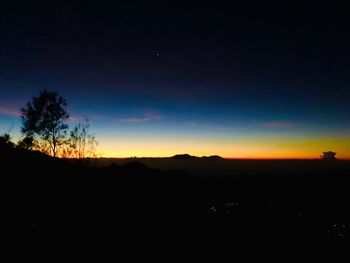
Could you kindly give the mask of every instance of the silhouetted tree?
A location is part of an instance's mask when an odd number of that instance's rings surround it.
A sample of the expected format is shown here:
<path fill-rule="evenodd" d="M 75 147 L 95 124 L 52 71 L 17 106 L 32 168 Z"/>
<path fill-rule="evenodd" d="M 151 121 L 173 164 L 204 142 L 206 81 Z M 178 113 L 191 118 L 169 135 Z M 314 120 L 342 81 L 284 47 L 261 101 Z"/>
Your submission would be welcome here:
<path fill-rule="evenodd" d="M 75 158 L 79 158 L 96 157 L 96 148 L 98 143 L 95 138 L 94 134 L 90 132 L 90 125 L 89 121 L 86 117 L 84 120 L 76 125 L 70 133 L 69 143 L 71 150 L 71 157 Z"/>
<path fill-rule="evenodd" d="M 8 133 L 4 133 L 4 134 L 0 136 L 0 148 L 2 149 L 6 149 L 13 148 L 14 146 L 13 142 L 11 141 L 11 137 Z"/>
<path fill-rule="evenodd" d="M 42 141 L 37 143 L 37 147 L 41 150 L 50 154 L 55 157 L 57 155 L 58 147 L 64 143 L 66 134 L 68 127 L 66 123 L 69 117 L 69 115 L 66 109 L 67 105 L 65 99 L 55 92 L 44 90 L 40 92 L 39 97 L 33 97 L 31 101 L 27 103 L 25 107 L 21 109 L 22 115 L 22 126 L 21 130 L 25 137 L 34 139 L 38 138 Z"/>
<path fill-rule="evenodd" d="M 37 143 L 34 138 L 35 137 L 30 136 L 25 136 L 25 137 L 17 142 L 17 148 L 28 150 L 32 150 L 37 147 Z"/>
<path fill-rule="evenodd" d="M 321 160 L 336 160 L 336 156 L 335 158 L 336 153 L 331 151 L 327 151 L 329 152 L 323 152 L 323 155 L 321 156 Z"/>

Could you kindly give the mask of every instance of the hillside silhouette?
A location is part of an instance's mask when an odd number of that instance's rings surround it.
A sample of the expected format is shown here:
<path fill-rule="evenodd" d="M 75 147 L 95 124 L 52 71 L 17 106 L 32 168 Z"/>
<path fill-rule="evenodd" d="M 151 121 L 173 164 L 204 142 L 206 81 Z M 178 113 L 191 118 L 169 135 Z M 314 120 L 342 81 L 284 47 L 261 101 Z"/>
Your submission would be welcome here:
<path fill-rule="evenodd" d="M 209 156 L 204 156 L 200 157 L 194 156 L 187 154 L 178 154 L 171 157 L 170 157 L 171 159 L 180 160 L 194 160 L 198 159 L 215 160 L 219 160 L 223 159 L 223 158 L 217 155 Z"/>
<path fill-rule="evenodd" d="M 193 176 L 182 170 L 163 170 L 150 168 L 141 161 L 131 160 L 124 164 L 113 163 L 107 166 L 96 167 L 83 160 L 67 160 L 51 157 L 39 152 L 16 149 L 2 144 L 0 155 L 1 165 L 7 186 L 6 193 L 14 230 L 32 235 L 36 241 L 62 238 L 68 242 L 67 237 L 88 237 L 104 238 L 111 235 L 125 245 L 133 243 L 134 249 L 156 247 L 173 253 L 179 241 L 182 245 L 195 246 L 212 251 L 221 251 L 228 248 L 222 253 L 240 261 L 244 259 L 267 261 L 273 259 L 277 262 L 283 262 L 287 254 L 289 259 L 296 259 L 303 256 L 302 262 L 316 257 L 336 260 L 342 253 L 341 246 L 346 244 L 346 239 L 349 233 L 349 219 L 347 212 L 349 205 L 349 163 L 343 163 L 342 169 L 334 170 L 331 162 L 322 173 L 318 172 L 304 176 L 283 174 L 283 167 L 288 167 L 286 163 L 279 163 L 279 175 L 257 170 L 255 175 L 248 176 L 211 174 L 212 176 Z M 310 249 L 310 243 L 326 249 L 317 252 Z M 294 170 L 302 169 L 303 164 L 295 161 Z M 259 254 L 245 254 L 250 250 L 259 251 Z M 275 167 L 276 163 L 269 164 Z"/>

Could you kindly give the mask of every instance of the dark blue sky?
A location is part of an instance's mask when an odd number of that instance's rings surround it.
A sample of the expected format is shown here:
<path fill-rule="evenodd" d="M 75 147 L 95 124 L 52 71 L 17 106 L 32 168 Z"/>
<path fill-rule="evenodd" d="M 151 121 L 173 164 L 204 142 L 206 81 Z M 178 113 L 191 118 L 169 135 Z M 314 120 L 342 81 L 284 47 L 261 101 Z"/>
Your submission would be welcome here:
<path fill-rule="evenodd" d="M 350 157 L 350 105 L 350 39 L 348 31 L 348 7 L 333 1 L 309 5 L 297 4 L 292 1 L 248 1 L 224 4 L 219 1 L 202 2 L 160 1 L 84 1 L 64 2 L 38 1 L 21 4 L 14 2 L 2 5 L 0 25 L 0 128 L 4 131 L 13 125 L 13 135 L 18 136 L 20 122 L 15 110 L 44 88 L 57 91 L 67 99 L 71 113 L 74 117 L 89 116 L 101 144 L 101 152 L 106 156 L 115 155 L 122 156 L 137 155 L 162 156 L 182 151 L 197 154 L 221 154 L 228 157 L 311 157 L 323 150 L 336 150 L 343 156 Z"/>

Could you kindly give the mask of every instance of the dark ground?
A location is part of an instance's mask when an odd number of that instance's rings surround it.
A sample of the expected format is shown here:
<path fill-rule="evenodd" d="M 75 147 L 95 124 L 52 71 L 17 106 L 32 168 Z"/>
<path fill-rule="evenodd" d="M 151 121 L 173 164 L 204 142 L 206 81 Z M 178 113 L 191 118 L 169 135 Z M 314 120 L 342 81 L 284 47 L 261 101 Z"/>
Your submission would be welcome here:
<path fill-rule="evenodd" d="M 171 259 L 187 260 L 218 259 L 224 257 L 234 262 L 314 262 L 322 259 L 328 262 L 348 262 L 349 216 L 349 162 L 337 161 L 326 163 L 317 160 L 319 169 L 307 169 L 298 161 L 279 164 L 274 172 L 268 169 L 261 169 L 265 164 L 249 163 L 260 168 L 248 176 L 244 174 L 215 174 L 203 176 L 194 176 L 180 170 L 164 170 L 152 169 L 137 161 L 126 164 L 103 167 L 90 167 L 83 162 L 58 160 L 35 152 L 4 150 L 0 154 L 0 159 L 5 188 L 5 203 L 10 215 L 12 236 L 30 249 L 30 255 L 40 259 L 47 251 L 52 259 L 63 255 L 70 250 L 82 256 L 97 254 L 98 259 L 109 254 L 117 258 L 134 259 L 141 256 L 143 260 L 152 258 L 167 261 Z M 294 164 L 294 172 L 290 172 Z"/>

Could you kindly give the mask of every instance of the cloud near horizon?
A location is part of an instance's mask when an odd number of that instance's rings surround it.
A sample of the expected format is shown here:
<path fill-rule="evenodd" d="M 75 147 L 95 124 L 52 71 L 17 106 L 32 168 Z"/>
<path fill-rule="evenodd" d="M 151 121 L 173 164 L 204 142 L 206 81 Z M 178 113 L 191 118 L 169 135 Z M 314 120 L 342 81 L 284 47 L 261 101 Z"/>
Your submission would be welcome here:
<path fill-rule="evenodd" d="M 11 107 L 3 106 L 0 105 L 0 114 L 5 115 L 13 116 L 17 116 L 17 117 L 21 116 L 21 115 L 20 111 L 12 108 Z"/>
<path fill-rule="evenodd" d="M 142 117 L 136 117 L 124 118 L 118 119 L 118 121 L 132 123 L 136 123 L 152 121 L 161 119 L 162 117 L 159 115 L 153 113 L 149 113 Z"/>

